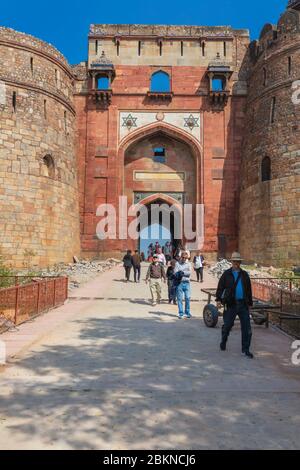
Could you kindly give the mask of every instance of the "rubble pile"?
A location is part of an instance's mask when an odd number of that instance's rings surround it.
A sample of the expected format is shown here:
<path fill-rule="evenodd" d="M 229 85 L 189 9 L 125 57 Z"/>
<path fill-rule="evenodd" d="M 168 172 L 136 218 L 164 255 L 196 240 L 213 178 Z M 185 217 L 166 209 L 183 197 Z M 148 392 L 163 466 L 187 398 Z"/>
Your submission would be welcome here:
<path fill-rule="evenodd" d="M 229 269 L 232 265 L 231 264 L 228 260 L 224 259 L 223 259 L 219 261 L 209 269 L 209 273 L 218 278 L 219 279 L 225 270 Z"/>
<path fill-rule="evenodd" d="M 63 263 L 58 264 L 47 270 L 42 271 L 39 276 L 67 276 L 69 279 L 69 289 L 79 288 L 78 287 L 99 274 L 108 270 L 121 263 L 119 259 L 110 258 L 104 261 L 96 260 L 79 260 L 78 258 L 74 258 L 74 263 L 65 264 Z"/>
<path fill-rule="evenodd" d="M 272 287 L 277 287 L 277 288 L 290 290 L 297 293 L 300 292 L 300 286 L 299 279 L 292 282 L 288 279 L 275 279 L 261 272 L 254 272 L 256 273 L 250 272 L 252 273 L 248 273 L 251 275 L 251 279 L 258 278 L 256 282 L 266 284 Z"/>
<path fill-rule="evenodd" d="M 287 289 L 291 290 L 295 292 L 299 292 L 300 288 L 300 279 L 295 278 L 294 282 L 291 283 L 289 279 L 284 279 L 284 277 L 293 277 L 292 272 L 289 275 L 283 276 L 279 269 L 272 267 L 261 267 L 256 264 L 253 266 L 242 265 L 240 266 L 249 273 L 251 279 L 257 279 L 257 282 L 261 282 L 265 284 L 283 289 Z M 232 265 L 228 260 L 222 259 L 212 266 L 209 270 L 211 274 L 219 279 L 225 270 L 229 269 Z M 283 279 L 277 279 L 281 277 Z"/>

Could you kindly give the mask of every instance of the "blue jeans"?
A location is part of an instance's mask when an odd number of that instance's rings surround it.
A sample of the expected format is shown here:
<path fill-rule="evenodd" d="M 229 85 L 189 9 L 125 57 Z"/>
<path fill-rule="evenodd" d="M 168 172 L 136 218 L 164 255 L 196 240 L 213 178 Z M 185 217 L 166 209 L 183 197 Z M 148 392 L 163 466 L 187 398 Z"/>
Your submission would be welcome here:
<path fill-rule="evenodd" d="M 185 315 L 189 317 L 190 315 L 190 299 L 191 295 L 190 282 L 182 282 L 178 285 L 177 290 L 177 297 L 179 313 L 180 316 L 183 316 L 184 312 L 183 307 L 183 297 L 185 297 Z"/>

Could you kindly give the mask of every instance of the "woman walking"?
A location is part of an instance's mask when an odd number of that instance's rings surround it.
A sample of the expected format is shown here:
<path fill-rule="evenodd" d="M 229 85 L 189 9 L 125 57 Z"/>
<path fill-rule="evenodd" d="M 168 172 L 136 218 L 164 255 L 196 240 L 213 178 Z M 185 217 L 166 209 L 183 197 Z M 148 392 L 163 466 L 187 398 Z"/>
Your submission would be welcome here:
<path fill-rule="evenodd" d="M 201 252 L 198 252 L 196 256 L 194 257 L 193 261 L 194 269 L 196 273 L 197 277 L 197 282 L 200 282 L 200 279 L 202 284 L 203 280 L 203 272 L 204 262 L 204 258 Z"/>

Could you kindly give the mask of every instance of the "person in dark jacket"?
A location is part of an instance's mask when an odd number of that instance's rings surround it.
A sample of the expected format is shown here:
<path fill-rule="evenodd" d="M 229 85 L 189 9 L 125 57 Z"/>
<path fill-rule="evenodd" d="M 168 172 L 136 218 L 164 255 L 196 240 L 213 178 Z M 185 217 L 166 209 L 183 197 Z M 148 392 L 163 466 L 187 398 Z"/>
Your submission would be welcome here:
<path fill-rule="evenodd" d="M 253 305 L 251 283 L 250 278 L 247 272 L 240 268 L 242 260 L 240 253 L 234 252 L 231 257 L 232 267 L 224 272 L 219 281 L 216 295 L 217 307 L 221 309 L 221 304 L 225 303 L 223 318 L 224 322 L 222 329 L 222 340 L 220 346 L 221 351 L 225 351 L 228 338 L 236 317 L 238 315 L 240 320 L 242 333 L 242 353 L 247 357 L 252 359 L 253 355 L 250 351 L 250 347 L 252 335 L 251 325 L 250 320 L 249 307 Z"/>
<path fill-rule="evenodd" d="M 131 250 L 127 250 L 127 252 L 125 256 L 123 258 L 123 264 L 125 271 L 125 276 L 126 282 L 129 282 L 130 278 L 130 274 L 132 266 L 132 259 Z"/>
<path fill-rule="evenodd" d="M 176 260 L 171 260 L 169 267 L 168 267 L 166 275 L 168 280 L 168 294 L 169 304 L 173 302 L 174 306 L 175 305 L 177 304 L 176 299 L 176 288 L 174 280 L 175 280 L 175 275 L 174 273 L 176 264 Z"/>
<path fill-rule="evenodd" d="M 142 258 L 138 250 L 135 250 L 135 252 L 133 256 L 132 257 L 132 264 L 134 272 L 134 282 L 140 282 L 141 268 L 141 264 Z"/>

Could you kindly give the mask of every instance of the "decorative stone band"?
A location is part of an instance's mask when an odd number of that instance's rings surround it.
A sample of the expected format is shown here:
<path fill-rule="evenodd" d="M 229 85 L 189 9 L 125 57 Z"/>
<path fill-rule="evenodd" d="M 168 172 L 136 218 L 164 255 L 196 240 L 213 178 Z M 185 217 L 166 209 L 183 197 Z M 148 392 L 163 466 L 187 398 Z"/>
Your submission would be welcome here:
<path fill-rule="evenodd" d="M 120 112 L 119 127 L 119 140 L 121 140 L 133 131 L 153 123 L 164 122 L 173 126 L 179 128 L 192 135 L 199 141 L 201 141 L 201 117 L 200 113 L 194 112 L 142 112 L 136 112 L 133 111 L 129 112 Z"/>
<path fill-rule="evenodd" d="M 183 172 L 147 172 L 135 171 L 134 174 L 134 179 L 137 180 L 141 181 L 150 180 L 163 180 L 184 181 L 185 179 L 185 173 Z"/>

